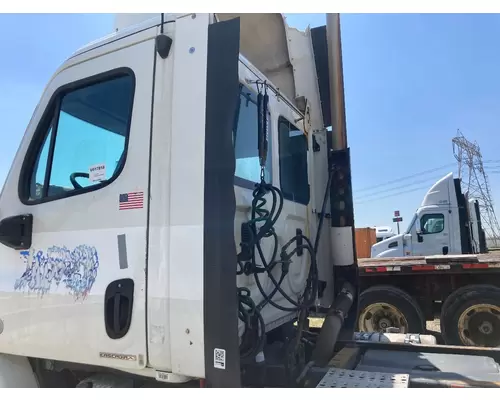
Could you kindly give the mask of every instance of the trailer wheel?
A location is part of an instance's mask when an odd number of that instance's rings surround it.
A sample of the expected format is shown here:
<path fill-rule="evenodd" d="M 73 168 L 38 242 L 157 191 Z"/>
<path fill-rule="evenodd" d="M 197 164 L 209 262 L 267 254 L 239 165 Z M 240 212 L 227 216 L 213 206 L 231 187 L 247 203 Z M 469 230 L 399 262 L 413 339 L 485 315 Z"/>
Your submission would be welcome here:
<path fill-rule="evenodd" d="M 360 295 L 359 304 L 358 331 L 363 332 L 384 332 L 387 328 L 392 327 L 399 328 L 400 333 L 424 333 L 425 329 L 425 318 L 423 313 L 417 302 L 408 294 L 402 290 L 392 286 L 387 286 L 375 286 L 366 290 Z"/>
<path fill-rule="evenodd" d="M 494 286 L 488 285 L 469 285 L 461 288 L 452 293 L 446 300 L 443 305 L 441 315 L 441 330 L 445 343 L 449 345 L 456 345 L 482 347 L 500 347 L 500 289 Z"/>

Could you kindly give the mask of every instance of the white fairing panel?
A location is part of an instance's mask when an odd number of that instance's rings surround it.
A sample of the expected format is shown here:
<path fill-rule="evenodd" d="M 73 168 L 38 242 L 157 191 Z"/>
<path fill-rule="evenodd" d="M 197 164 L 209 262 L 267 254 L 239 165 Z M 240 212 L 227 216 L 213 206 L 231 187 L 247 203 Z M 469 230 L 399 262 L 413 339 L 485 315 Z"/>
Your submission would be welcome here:
<path fill-rule="evenodd" d="M 28 250 L 16 251 L 0 243 L 0 352 L 128 369 L 144 368 L 146 364 L 145 297 L 147 211 L 149 135 L 154 44 L 153 29 L 106 46 L 98 48 L 70 59 L 49 83 L 22 141 L 0 197 L 0 219 L 23 214 L 33 214 L 32 247 Z M 61 112 L 53 131 L 57 132 L 50 180 L 49 195 L 58 188 L 65 192 L 59 197 L 48 198 L 43 202 L 22 203 L 17 190 L 29 144 L 44 133 L 42 115 L 49 105 L 49 122 L 60 108 L 50 100 L 62 86 L 65 92 L 62 102 L 71 110 L 84 111 L 89 117 L 83 122 Z M 84 99 L 68 100 L 77 88 L 103 84 L 114 75 L 114 70 L 124 68 L 133 79 L 132 92 L 124 91 L 132 106 L 129 110 L 118 109 L 120 101 L 107 101 L 98 93 L 90 94 Z M 129 330 L 123 337 L 116 339 L 109 337 L 105 325 L 105 311 L 115 322 L 114 328 L 125 326 L 119 318 L 126 318 L 126 313 L 114 320 L 115 302 L 105 303 L 105 292 L 112 282 L 127 278 L 133 280 L 133 303 L 122 303 L 124 297 L 113 297 L 117 289 L 108 293 L 125 309 L 131 306 L 132 311 Z M 71 186 L 68 174 L 74 172 L 89 173 L 89 179 L 80 178 L 76 181 L 85 187 L 99 184 L 99 179 L 111 179 L 109 184 L 79 193 Z M 106 131 L 92 124 L 94 118 L 104 118 L 109 126 L 117 126 L 117 132 Z M 104 115 L 101 106 L 117 109 Z M 35 146 L 32 151 L 39 153 L 40 146 Z M 43 185 L 43 176 L 39 183 L 37 171 L 36 182 Z M 128 146 L 125 138 L 128 129 L 129 133 Z"/>
<path fill-rule="evenodd" d="M 455 191 L 454 185 L 453 174 L 449 173 L 434 184 L 425 195 L 420 207 L 431 206 L 433 205 L 442 206 L 458 207 Z"/>
<path fill-rule="evenodd" d="M 293 69 L 290 63 L 284 19 L 282 15 L 278 13 L 260 13 L 230 14 L 216 13 L 217 18 L 222 21 L 240 17 L 240 52 L 253 66 L 264 74 L 267 80 L 270 80 L 289 99 L 293 101 L 295 97 L 295 86 Z"/>

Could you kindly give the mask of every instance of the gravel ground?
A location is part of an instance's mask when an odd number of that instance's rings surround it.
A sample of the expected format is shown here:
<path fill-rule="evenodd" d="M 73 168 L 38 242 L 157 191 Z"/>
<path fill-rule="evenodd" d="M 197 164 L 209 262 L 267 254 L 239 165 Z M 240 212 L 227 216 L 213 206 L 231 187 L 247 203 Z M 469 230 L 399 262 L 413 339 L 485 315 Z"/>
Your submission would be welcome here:
<path fill-rule="evenodd" d="M 427 333 L 431 335 L 435 336 L 438 344 L 444 344 L 444 343 L 442 339 L 440 327 L 440 320 L 438 319 L 433 320 L 435 321 L 427 321 L 426 325 Z"/>
<path fill-rule="evenodd" d="M 435 321 L 428 321 L 426 324 L 427 331 L 428 330 L 432 332 L 440 333 L 440 320 L 438 319 L 433 320 Z"/>

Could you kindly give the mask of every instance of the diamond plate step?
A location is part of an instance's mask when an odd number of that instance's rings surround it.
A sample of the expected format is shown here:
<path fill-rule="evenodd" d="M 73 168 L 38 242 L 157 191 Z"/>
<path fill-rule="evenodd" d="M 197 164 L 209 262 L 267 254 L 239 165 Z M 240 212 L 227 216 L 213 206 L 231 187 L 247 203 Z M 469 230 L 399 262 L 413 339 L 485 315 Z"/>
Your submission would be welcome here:
<path fill-rule="evenodd" d="M 350 370 L 335 368 L 331 368 L 325 375 L 316 388 L 407 388 L 409 381 L 409 374 L 397 374 L 361 371 Z"/>

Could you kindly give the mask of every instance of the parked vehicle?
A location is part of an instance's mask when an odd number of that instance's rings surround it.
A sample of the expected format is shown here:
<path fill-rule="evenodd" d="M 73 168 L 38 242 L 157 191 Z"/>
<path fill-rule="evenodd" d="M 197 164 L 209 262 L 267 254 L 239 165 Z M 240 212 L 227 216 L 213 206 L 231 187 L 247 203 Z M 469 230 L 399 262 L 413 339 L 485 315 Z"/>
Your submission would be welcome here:
<path fill-rule="evenodd" d="M 377 226 L 376 228 L 375 226 L 376 232 L 376 242 L 378 243 L 384 240 L 392 237 L 396 235 L 395 234 L 392 228 L 388 226 Z"/>
<path fill-rule="evenodd" d="M 390 237 L 377 243 L 372 246 L 371 258 L 403 257 L 439 255 L 475 254 L 487 252 L 484 231 L 481 224 L 481 219 L 477 200 L 471 199 L 467 200 L 461 190 L 460 179 L 453 179 L 453 174 L 449 173 L 434 184 L 425 195 L 420 206 L 416 211 L 407 229 L 404 233 Z"/>
<path fill-rule="evenodd" d="M 0 196 L 0 387 L 137 387 L 177 385 L 211 387 L 271 386 L 292 387 L 430 387 L 455 386 L 495 386 L 500 379 L 499 354 L 487 349 L 437 347 L 432 337 L 398 334 L 367 335 L 354 333 L 358 313 L 359 271 L 355 254 L 350 162 L 346 132 L 339 16 L 328 14 L 327 25 L 302 32 L 288 27 L 281 14 L 189 14 L 119 16 L 116 32 L 79 50 L 61 66 L 48 84 L 26 130 Z M 497 292 L 490 287 L 450 297 L 449 315 L 462 315 L 457 298 L 468 298 L 486 305 Z M 387 293 L 406 313 L 408 328 L 420 330 L 420 316 L 406 297 L 392 290 Z M 308 327 L 309 312 L 317 307 L 325 309 L 322 329 Z"/>

